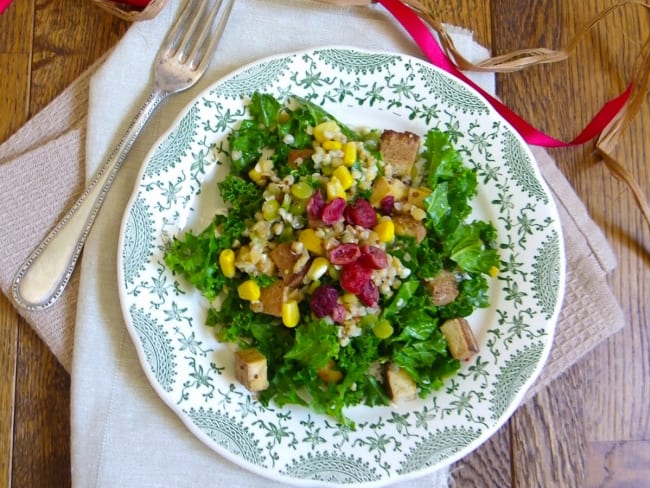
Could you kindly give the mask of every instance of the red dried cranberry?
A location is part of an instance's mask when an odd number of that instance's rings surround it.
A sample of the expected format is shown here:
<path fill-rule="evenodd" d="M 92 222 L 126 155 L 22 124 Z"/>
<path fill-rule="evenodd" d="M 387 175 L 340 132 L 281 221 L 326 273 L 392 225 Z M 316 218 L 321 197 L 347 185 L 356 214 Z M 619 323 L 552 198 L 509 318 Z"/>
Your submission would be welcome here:
<path fill-rule="evenodd" d="M 379 290 L 377 286 L 371 281 L 367 281 L 364 285 L 361 291 L 358 295 L 359 298 L 366 306 L 373 307 L 377 305 L 379 300 Z"/>
<path fill-rule="evenodd" d="M 361 251 L 358 245 L 353 243 L 345 243 L 337 246 L 329 251 L 328 256 L 330 263 L 338 265 L 346 265 L 355 262 L 361 255 Z"/>
<path fill-rule="evenodd" d="M 314 195 L 310 199 L 307 204 L 307 209 L 308 217 L 312 219 L 320 219 L 323 212 L 325 206 L 325 202 L 322 195 L 321 191 L 316 191 Z"/>
<path fill-rule="evenodd" d="M 341 304 L 337 303 L 332 312 L 331 311 L 331 316 L 333 320 L 337 323 L 341 323 L 345 321 L 346 308 Z"/>
<path fill-rule="evenodd" d="M 375 246 L 364 245 L 360 248 L 361 254 L 361 263 L 367 267 L 377 270 L 383 269 L 387 267 L 388 263 L 388 259 L 386 253 L 381 249 Z"/>
<path fill-rule="evenodd" d="M 312 311 L 317 318 L 322 318 L 332 313 L 337 304 L 338 296 L 338 292 L 335 287 L 327 285 L 317 287 L 311 297 L 310 304 Z"/>
<path fill-rule="evenodd" d="M 342 219 L 343 217 L 346 206 L 346 201 L 342 198 L 336 198 L 324 206 L 321 217 L 324 223 L 330 225 L 335 223 Z"/>
<path fill-rule="evenodd" d="M 377 223 L 377 216 L 375 211 L 369 202 L 364 199 L 357 199 L 350 207 L 350 211 L 346 214 L 346 218 L 354 224 L 366 228 L 373 228 Z"/>
<path fill-rule="evenodd" d="M 362 265 L 358 262 L 354 262 L 347 265 L 342 268 L 341 277 L 341 287 L 348 292 L 357 295 L 361 293 L 366 283 L 370 281 L 371 277 L 371 270 Z"/>
<path fill-rule="evenodd" d="M 383 214 L 387 215 L 391 215 L 393 213 L 394 209 L 395 197 L 392 195 L 387 195 L 381 199 L 380 204 L 380 208 Z"/>

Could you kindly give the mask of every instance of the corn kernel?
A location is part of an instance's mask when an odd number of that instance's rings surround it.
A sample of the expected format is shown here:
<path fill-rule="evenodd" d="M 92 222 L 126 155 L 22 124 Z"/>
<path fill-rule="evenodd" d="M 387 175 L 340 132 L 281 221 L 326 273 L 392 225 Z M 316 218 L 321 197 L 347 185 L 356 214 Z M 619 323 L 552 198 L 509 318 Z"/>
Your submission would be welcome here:
<path fill-rule="evenodd" d="M 336 140 L 327 140 L 323 142 L 322 143 L 322 148 L 328 151 L 336 150 L 340 150 L 344 147 L 343 146 L 341 142 Z"/>
<path fill-rule="evenodd" d="M 282 309 L 281 311 L 283 324 L 287 327 L 292 328 L 297 326 L 299 322 L 300 318 L 300 314 L 297 301 L 295 300 L 290 300 L 282 304 Z"/>
<path fill-rule="evenodd" d="M 259 185 L 263 185 L 264 184 L 266 180 L 265 179 L 260 172 L 255 169 L 251 169 L 248 173 L 248 175 L 252 181 Z"/>
<path fill-rule="evenodd" d="M 322 257 L 316 257 L 312 263 L 306 275 L 309 280 L 314 281 L 318 280 L 328 271 L 329 262 L 326 258 Z"/>
<path fill-rule="evenodd" d="M 339 180 L 343 189 L 346 190 L 352 187 L 354 180 L 346 166 L 340 166 L 333 171 L 333 176 Z"/>
<path fill-rule="evenodd" d="M 322 143 L 327 140 L 331 140 L 331 134 L 339 131 L 340 130 L 336 122 L 332 121 L 326 121 L 321 123 L 314 127 L 313 132 L 314 137 L 318 142 Z"/>
<path fill-rule="evenodd" d="M 499 269 L 495 266 L 492 266 L 489 271 L 490 276 L 493 277 L 497 277 L 499 273 Z"/>
<path fill-rule="evenodd" d="M 222 272 L 226 278 L 230 278 L 234 277 L 235 273 L 235 264 L 234 266 L 235 258 L 235 252 L 231 249 L 225 249 L 220 252 L 219 257 L 219 265 Z"/>
<path fill-rule="evenodd" d="M 259 300 L 261 295 L 261 291 L 259 285 L 255 281 L 251 280 L 247 280 L 238 286 L 238 294 L 241 299 L 253 302 Z"/>
<path fill-rule="evenodd" d="M 347 166 L 352 166 L 356 162 L 357 158 L 357 146 L 355 142 L 350 141 L 345 144 L 343 149 L 344 151 L 343 163 Z"/>
<path fill-rule="evenodd" d="M 358 299 L 356 295 L 352 293 L 346 293 L 342 295 L 341 300 L 343 303 L 351 305 L 357 304 L 359 300 Z"/>
<path fill-rule="evenodd" d="M 376 232 L 378 237 L 381 242 L 390 242 L 394 240 L 395 234 L 395 226 L 392 220 L 382 220 L 373 228 L 374 232 Z"/>
<path fill-rule="evenodd" d="M 326 188 L 327 198 L 329 202 L 337 198 L 342 198 L 347 200 L 347 196 L 340 180 L 336 176 L 332 176 L 326 184 Z"/>
<path fill-rule="evenodd" d="M 298 239 L 304 246 L 308 251 L 315 255 L 320 256 L 324 255 L 324 251 L 323 240 L 317 236 L 315 230 L 310 228 L 302 230 L 299 234 Z"/>

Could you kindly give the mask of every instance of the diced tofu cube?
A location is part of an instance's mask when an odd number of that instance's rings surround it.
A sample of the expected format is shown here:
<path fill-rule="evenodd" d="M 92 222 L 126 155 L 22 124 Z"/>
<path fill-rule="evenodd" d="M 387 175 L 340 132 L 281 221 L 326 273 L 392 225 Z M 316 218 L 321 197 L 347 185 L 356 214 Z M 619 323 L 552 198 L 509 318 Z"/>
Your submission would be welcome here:
<path fill-rule="evenodd" d="M 475 354 L 479 352 L 478 345 L 468 322 L 463 318 L 456 318 L 445 321 L 441 327 L 441 330 L 447 342 L 450 353 L 455 359 L 462 360 L 466 360 Z"/>
<path fill-rule="evenodd" d="M 403 201 L 407 199 L 408 195 L 408 186 L 399 179 L 382 176 L 373 181 L 372 192 L 369 201 L 375 207 L 379 207 L 383 198 L 390 195 L 393 196 L 395 201 Z"/>
<path fill-rule="evenodd" d="M 294 270 L 295 265 L 299 259 L 299 255 L 293 252 L 291 243 L 286 242 L 278 245 L 270 252 L 271 259 L 277 268 L 280 276 L 284 282 L 286 284 L 292 281 L 295 273 Z"/>
<path fill-rule="evenodd" d="M 308 148 L 306 149 L 290 149 L 287 156 L 287 164 L 293 168 L 297 168 L 306 161 L 313 155 L 314 151 Z"/>
<path fill-rule="evenodd" d="M 459 294 L 458 283 L 455 275 L 447 270 L 442 270 L 437 276 L 432 279 L 426 281 L 426 285 L 429 290 L 434 305 L 439 306 L 444 306 L 454 301 Z"/>
<path fill-rule="evenodd" d="M 394 173 L 403 177 L 410 177 L 413 166 L 419 154 L 420 142 L 420 137 L 410 132 L 398 132 L 390 130 L 385 130 L 382 134 L 380 141 L 380 151 L 385 162 L 392 165 Z"/>
<path fill-rule="evenodd" d="M 389 394 L 394 403 L 407 400 L 412 400 L 417 398 L 417 387 L 415 383 L 408 373 L 403 369 L 396 365 L 391 363 L 386 367 L 386 380 Z"/>
<path fill-rule="evenodd" d="M 278 317 L 282 317 L 282 304 L 287 302 L 288 300 L 289 287 L 285 285 L 282 281 L 277 281 L 272 284 L 260 290 L 260 301 L 262 305 L 261 309 L 259 312 Z"/>
<path fill-rule="evenodd" d="M 267 358 L 255 348 L 242 350 L 235 352 L 235 367 L 236 379 L 252 392 L 265 390 L 269 385 L 267 377 Z"/>

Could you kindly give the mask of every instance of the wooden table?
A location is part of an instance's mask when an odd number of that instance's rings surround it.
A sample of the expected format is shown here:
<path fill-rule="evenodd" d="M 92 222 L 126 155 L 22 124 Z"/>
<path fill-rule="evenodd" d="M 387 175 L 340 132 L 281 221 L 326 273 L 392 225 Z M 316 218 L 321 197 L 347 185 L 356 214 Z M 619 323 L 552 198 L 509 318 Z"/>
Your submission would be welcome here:
<path fill-rule="evenodd" d="M 609 281 L 627 316 L 627 326 L 518 411 L 490 441 L 453 467 L 453 475 L 459 487 L 476 486 L 564 487 L 579 486 L 650 486 L 650 228 L 643 220 L 627 187 L 608 173 L 589 146 L 551 151 L 554 157 L 610 241 L 620 262 Z M 5 298 L 0 295 L 0 485 L 22 488 L 70 486 L 69 376 Z M 128 25 L 83 0 L 16 0 L 0 18 L 0 142 L 5 140 L 121 38 Z M 535 68 L 523 73 L 498 76 L 498 93 L 510 107 L 549 133 L 568 140 L 577 133 L 602 103 L 624 89 L 643 37 L 650 34 L 649 13 L 629 7 L 611 18 L 579 47 L 576 57 L 565 63 Z M 439 3 L 439 19 L 473 29 L 479 41 L 497 53 L 533 46 L 560 47 L 598 11 L 616 2 L 612 0 L 462 0 Z M 616 156 L 625 163 L 650 198 L 650 139 L 649 108 L 647 102 L 617 148 Z"/>

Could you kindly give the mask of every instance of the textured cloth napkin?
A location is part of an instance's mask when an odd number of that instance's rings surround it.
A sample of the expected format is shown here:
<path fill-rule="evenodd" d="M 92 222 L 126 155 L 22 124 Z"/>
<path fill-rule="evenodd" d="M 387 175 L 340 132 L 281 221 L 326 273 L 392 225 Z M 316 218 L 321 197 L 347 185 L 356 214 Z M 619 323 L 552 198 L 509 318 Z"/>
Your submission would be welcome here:
<path fill-rule="evenodd" d="M 116 262 L 117 242 L 121 218 L 142 161 L 158 137 L 167 129 L 180 110 L 205 87 L 237 67 L 265 56 L 324 45 L 341 44 L 421 55 L 402 29 L 380 7 L 343 9 L 305 0 L 238 0 L 209 71 L 197 87 L 168 100 L 156 113 L 134 147 L 117 178 L 87 242 L 81 264 L 62 300 L 51 310 L 23 315 L 72 374 L 72 448 L 73 482 L 75 486 L 140 486 L 280 486 L 243 470 L 212 452 L 193 436 L 155 394 L 142 371 L 121 314 L 117 292 Z M 173 1 L 153 20 L 135 24 L 105 61 L 92 68 L 0 148 L 0 287 L 8 296 L 11 279 L 22 261 L 82 189 L 84 170 L 88 181 L 118 141 L 132 117 L 147 96 L 151 80 L 151 64 L 163 36 L 177 11 L 178 1 Z M 549 362 L 528 395 L 532 395 L 623 325 L 622 314 L 604 280 L 616 263 L 607 242 L 547 153 L 534 147 L 540 168 L 555 196 L 563 225 L 568 264 L 566 296 Z M 454 36 L 461 49 L 472 60 L 487 56 L 486 51 L 471 40 L 471 35 L 460 32 Z M 446 470 L 411 482 L 407 486 L 446 486 Z M 474 79 L 488 90 L 493 91 L 494 76 L 482 74 Z M 74 358 L 72 362 L 73 330 L 74 334 Z"/>

